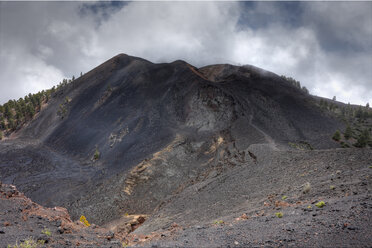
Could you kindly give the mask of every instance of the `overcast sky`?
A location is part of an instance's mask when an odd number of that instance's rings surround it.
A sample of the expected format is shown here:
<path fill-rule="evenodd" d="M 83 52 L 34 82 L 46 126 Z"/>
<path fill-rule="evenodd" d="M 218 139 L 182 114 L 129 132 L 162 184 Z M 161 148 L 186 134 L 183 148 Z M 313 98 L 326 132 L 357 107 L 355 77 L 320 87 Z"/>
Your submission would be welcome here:
<path fill-rule="evenodd" d="M 251 64 L 281 75 L 291 76 L 298 80 L 314 94 L 331 98 L 337 95 L 337 100 L 365 105 L 368 101 L 372 106 L 372 2 L 112 2 L 0 2 L 0 103 L 19 98 L 30 92 L 34 92 L 52 87 L 63 79 L 86 72 L 110 58 L 120 53 L 141 57 L 154 62 L 171 62 L 178 59 L 184 60 L 196 66 L 219 63 L 241 64 Z"/>

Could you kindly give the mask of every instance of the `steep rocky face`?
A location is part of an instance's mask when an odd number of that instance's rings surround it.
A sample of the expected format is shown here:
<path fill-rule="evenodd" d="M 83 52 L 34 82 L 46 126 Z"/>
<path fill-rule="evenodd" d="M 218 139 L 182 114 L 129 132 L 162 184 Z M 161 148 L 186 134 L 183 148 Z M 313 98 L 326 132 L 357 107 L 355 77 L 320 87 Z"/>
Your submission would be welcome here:
<path fill-rule="evenodd" d="M 180 60 L 169 64 L 154 64 L 145 60 L 125 55 L 118 55 L 74 81 L 56 93 L 46 109 L 18 135 L 19 140 L 3 142 L 0 147 L 0 168 L 2 181 L 14 184 L 34 200 L 47 206 L 61 205 L 67 207 L 74 219 L 83 214 L 95 223 L 102 223 L 118 218 L 122 213 L 150 214 L 165 203 L 171 195 L 179 193 L 191 185 L 223 173 L 231 167 L 246 163 L 253 163 L 257 160 L 254 149 L 288 149 L 288 142 L 306 142 L 315 148 L 329 148 L 337 145 L 330 138 L 332 133 L 343 124 L 325 115 L 313 103 L 311 98 L 276 75 L 251 66 L 238 67 L 229 65 L 214 65 L 198 69 Z M 20 176 L 26 164 L 28 168 L 26 179 Z M 24 154 L 25 159 L 16 161 L 18 154 Z M 16 166 L 10 169 L 9 162 Z M 95 158 L 96 150 L 100 155 Z"/>

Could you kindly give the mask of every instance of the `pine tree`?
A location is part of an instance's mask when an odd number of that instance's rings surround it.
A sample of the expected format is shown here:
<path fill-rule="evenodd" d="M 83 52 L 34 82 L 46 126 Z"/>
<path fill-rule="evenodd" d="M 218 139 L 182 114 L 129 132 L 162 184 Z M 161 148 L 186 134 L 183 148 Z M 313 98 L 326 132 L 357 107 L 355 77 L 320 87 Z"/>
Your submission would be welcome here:
<path fill-rule="evenodd" d="M 341 134 L 339 130 L 337 130 L 333 136 L 332 138 L 336 141 L 340 141 L 341 137 Z"/>
<path fill-rule="evenodd" d="M 367 146 L 371 139 L 370 134 L 368 130 L 369 129 L 364 129 L 360 135 L 359 136 L 356 144 L 355 145 L 355 146 L 360 147 L 362 148 Z"/>
<path fill-rule="evenodd" d="M 8 118 L 8 128 L 12 130 L 14 130 L 16 126 L 13 118 Z"/>
<path fill-rule="evenodd" d="M 27 105 L 27 109 L 26 112 L 27 110 L 27 115 L 31 118 L 35 115 L 35 111 L 34 108 L 31 103 Z"/>
<path fill-rule="evenodd" d="M 4 116 L 9 119 L 10 118 L 14 117 L 13 116 L 11 109 L 8 103 L 4 105 Z"/>
<path fill-rule="evenodd" d="M 17 123 L 21 122 L 23 117 L 23 115 L 21 111 L 17 111 L 16 114 Z"/>
<path fill-rule="evenodd" d="M 0 128 L 4 130 L 8 129 L 7 128 L 7 127 L 4 120 L 3 119 L 0 123 Z"/>
<path fill-rule="evenodd" d="M 352 137 L 352 130 L 349 124 L 346 128 L 344 135 L 344 136 L 347 140 Z"/>
<path fill-rule="evenodd" d="M 2 116 L 0 116 L 0 129 L 6 130 L 6 126 L 4 117 Z"/>
<path fill-rule="evenodd" d="M 361 106 L 360 105 L 355 114 L 356 119 L 357 118 L 362 118 L 363 116 L 363 110 Z"/>
<path fill-rule="evenodd" d="M 325 109 L 327 110 L 328 109 L 328 105 L 327 101 L 324 101 L 324 106 L 323 104 L 324 108 Z"/>
<path fill-rule="evenodd" d="M 4 139 L 3 138 L 3 133 L 0 129 L 0 140 Z"/>
<path fill-rule="evenodd" d="M 304 86 L 302 88 L 303 92 L 306 92 L 304 93 L 309 94 L 309 90 Z"/>

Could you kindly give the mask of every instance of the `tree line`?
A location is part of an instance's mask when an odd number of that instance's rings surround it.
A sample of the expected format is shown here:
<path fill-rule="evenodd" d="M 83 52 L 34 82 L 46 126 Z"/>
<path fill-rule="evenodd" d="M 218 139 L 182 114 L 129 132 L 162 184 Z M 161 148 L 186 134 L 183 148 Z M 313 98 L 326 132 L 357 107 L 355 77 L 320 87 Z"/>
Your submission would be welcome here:
<path fill-rule="evenodd" d="M 48 103 L 50 99 L 54 97 L 55 93 L 59 91 L 76 79 L 73 75 L 72 79 L 63 79 L 58 85 L 51 88 L 47 90 L 43 90 L 33 94 L 30 93 L 24 97 L 22 97 L 17 100 L 14 99 L 7 102 L 0 106 L 0 141 L 6 133 L 10 133 L 19 129 L 26 123 L 31 120 L 32 120 L 36 113 L 40 112 L 42 105 Z M 84 75 L 81 72 L 80 76 Z"/>
<path fill-rule="evenodd" d="M 319 107 L 323 110 L 328 111 L 334 114 L 338 117 L 342 119 L 347 125 L 345 130 L 343 133 L 338 130 L 335 133 L 332 138 L 336 141 L 340 143 L 342 147 L 350 147 L 351 145 L 355 147 L 372 147 L 372 140 L 371 136 L 372 130 L 372 110 L 369 106 L 368 102 L 365 107 L 361 106 L 351 106 L 349 102 L 346 106 L 341 105 L 337 105 L 329 101 L 321 99 L 319 102 Z M 334 99 L 335 102 L 335 96 Z"/>
<path fill-rule="evenodd" d="M 285 80 L 295 87 L 303 91 L 304 93 L 309 94 L 309 90 L 304 86 L 301 86 L 301 83 L 293 78 L 291 77 L 287 77 L 283 75 L 281 75 L 281 78 Z"/>

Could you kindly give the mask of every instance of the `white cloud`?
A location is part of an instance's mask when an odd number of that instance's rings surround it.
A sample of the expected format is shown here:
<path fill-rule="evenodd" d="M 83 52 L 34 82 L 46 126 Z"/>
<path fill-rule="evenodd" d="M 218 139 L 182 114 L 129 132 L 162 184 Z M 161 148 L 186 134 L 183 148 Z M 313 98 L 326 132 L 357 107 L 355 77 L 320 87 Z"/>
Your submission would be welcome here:
<path fill-rule="evenodd" d="M 54 67 L 48 65 L 39 58 L 27 53 L 18 50 L 17 52 L 9 52 L 2 50 L 0 52 L 0 61 L 6 61 L 6 63 L 1 63 L 0 83 L 2 81 L 2 90 L 0 92 L 0 99 L 16 99 L 28 93 L 35 93 L 58 83 L 63 76 L 62 72 Z M 16 87 L 14 87 L 14 82 L 16 82 Z M 22 57 L 22 61 L 18 60 Z"/>
<path fill-rule="evenodd" d="M 291 26 L 280 22 L 268 23 L 259 28 L 238 24 L 240 16 L 255 13 L 261 13 L 272 16 L 281 14 L 280 4 L 262 3 L 252 6 L 247 10 L 238 2 L 129 2 L 120 10 L 110 7 L 82 13 L 88 3 L 0 3 L 0 48 L 3 54 L 0 58 L 0 83 L 4 89 L 0 95 L 0 102 L 24 95 L 30 91 L 50 87 L 64 77 L 70 77 L 89 70 L 119 53 L 124 53 L 145 58 L 155 62 L 170 62 L 179 58 L 197 66 L 218 63 L 251 64 L 276 73 L 295 77 L 313 93 L 328 97 L 336 95 L 338 99 L 348 102 L 364 104 L 368 101 L 372 102 L 372 75 L 369 69 L 372 65 L 371 46 L 371 25 L 368 25 L 372 11 L 368 8 L 372 5 L 353 5 L 338 3 L 329 3 L 323 6 L 319 3 L 303 3 L 310 12 L 303 12 L 304 25 Z M 335 41 L 352 43 L 365 51 L 345 52 L 338 50 L 328 51 L 329 43 Z M 357 12 L 359 20 L 352 19 Z M 350 37 L 347 32 L 351 30 L 354 37 Z M 8 56 L 14 60 L 10 64 Z"/>

